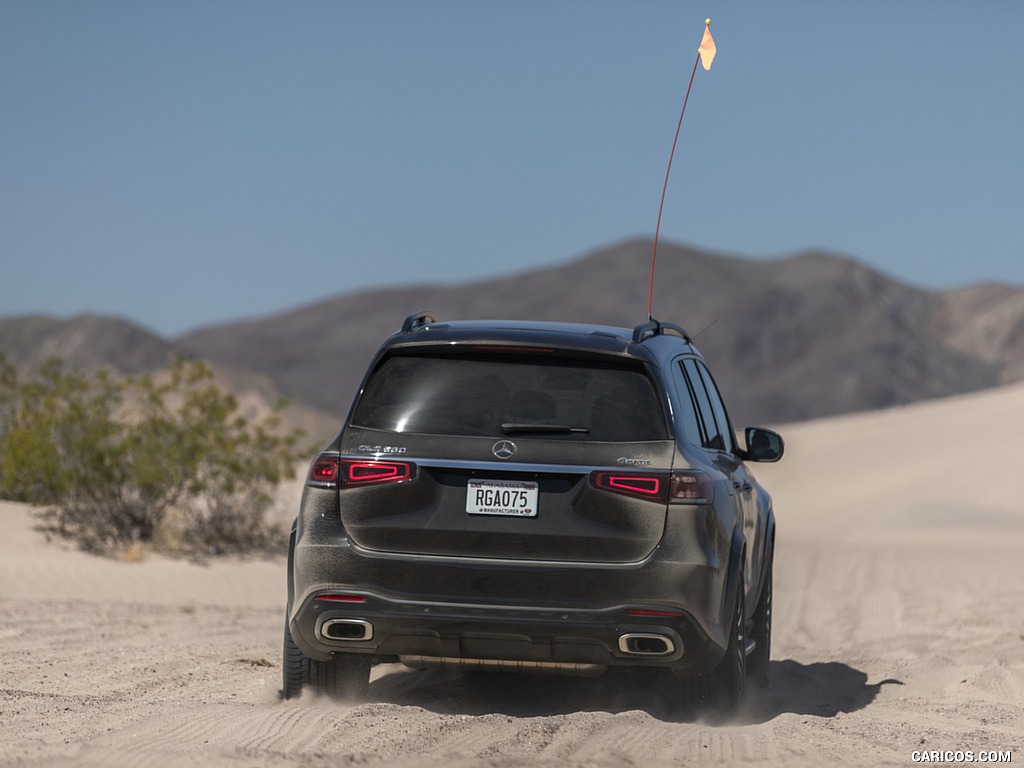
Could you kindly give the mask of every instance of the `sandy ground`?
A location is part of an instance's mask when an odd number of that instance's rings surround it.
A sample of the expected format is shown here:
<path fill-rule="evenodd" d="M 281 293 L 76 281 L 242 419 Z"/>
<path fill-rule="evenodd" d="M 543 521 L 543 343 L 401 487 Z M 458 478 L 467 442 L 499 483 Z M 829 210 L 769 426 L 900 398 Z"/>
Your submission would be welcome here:
<path fill-rule="evenodd" d="M 141 563 L 105 561 L 41 539 L 25 506 L 0 503 L 0 765 L 67 766 L 421 766 L 654 766 L 692 762 L 797 766 L 835 763 L 909 765 L 918 751 L 972 751 L 976 762 L 994 750 L 1024 763 L 1024 471 L 1017 432 L 1024 423 L 1024 388 L 1017 387 L 965 398 L 789 427 L 787 456 L 780 465 L 757 467 L 758 476 L 775 494 L 779 529 L 772 689 L 752 698 L 736 723 L 714 727 L 695 718 L 673 721 L 660 706 L 651 680 L 619 674 L 596 680 L 458 674 L 377 667 L 367 703 L 347 708 L 313 697 L 283 703 L 278 697 L 285 574 L 282 560 L 194 564 L 151 556 Z"/>

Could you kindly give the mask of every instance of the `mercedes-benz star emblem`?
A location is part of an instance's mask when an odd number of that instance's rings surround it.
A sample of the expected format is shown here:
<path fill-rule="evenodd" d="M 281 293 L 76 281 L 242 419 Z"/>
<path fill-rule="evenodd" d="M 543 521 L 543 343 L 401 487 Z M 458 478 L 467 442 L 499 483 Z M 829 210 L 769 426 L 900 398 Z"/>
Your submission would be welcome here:
<path fill-rule="evenodd" d="M 502 440 L 495 443 L 492 448 L 492 451 L 495 456 L 500 459 L 508 459 L 514 456 L 517 451 L 517 447 L 512 441 L 506 440 Z"/>

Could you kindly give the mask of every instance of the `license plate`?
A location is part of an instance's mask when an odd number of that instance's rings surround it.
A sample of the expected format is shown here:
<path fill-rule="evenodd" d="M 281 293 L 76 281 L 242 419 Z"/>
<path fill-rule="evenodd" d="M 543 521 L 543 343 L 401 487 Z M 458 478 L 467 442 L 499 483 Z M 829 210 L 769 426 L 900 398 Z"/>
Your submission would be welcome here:
<path fill-rule="evenodd" d="M 537 517 L 538 483 L 530 481 L 483 480 L 469 480 L 467 490 L 466 510 L 469 514 L 526 517 Z"/>

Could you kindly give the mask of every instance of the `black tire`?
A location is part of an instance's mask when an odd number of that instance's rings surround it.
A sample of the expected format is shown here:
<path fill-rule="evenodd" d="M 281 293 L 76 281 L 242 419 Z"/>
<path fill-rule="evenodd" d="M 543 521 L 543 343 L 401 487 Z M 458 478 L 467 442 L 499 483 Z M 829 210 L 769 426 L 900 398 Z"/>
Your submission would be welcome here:
<path fill-rule="evenodd" d="M 748 678 L 764 689 L 771 683 L 770 667 L 773 603 L 773 553 L 770 551 L 764 581 L 754 614 L 750 638 L 757 644 L 747 660 L 747 668 Z"/>
<path fill-rule="evenodd" d="M 287 699 L 297 698 L 306 687 L 323 693 L 336 700 L 350 702 L 357 702 L 364 698 L 368 687 L 372 661 L 370 656 L 340 653 L 335 654 L 325 662 L 307 658 L 296 645 L 286 621 L 284 632 L 282 670 L 282 698 Z"/>
<path fill-rule="evenodd" d="M 725 719 L 737 712 L 742 703 L 745 691 L 746 679 L 746 642 L 744 596 L 744 579 L 742 571 L 738 576 L 736 591 L 734 598 L 729 640 L 725 655 L 713 671 L 704 676 L 701 682 L 703 707 L 707 715 L 714 720 Z"/>
<path fill-rule="evenodd" d="M 309 660 L 309 678 L 310 686 L 324 693 L 334 700 L 356 703 L 364 699 L 368 688 L 372 660 L 370 656 L 344 653 L 336 653 L 326 661 Z"/>
<path fill-rule="evenodd" d="M 303 689 L 309 682 L 310 659 L 303 654 L 295 643 L 286 620 L 284 631 L 282 669 L 283 684 L 282 695 L 284 699 L 298 698 Z"/>

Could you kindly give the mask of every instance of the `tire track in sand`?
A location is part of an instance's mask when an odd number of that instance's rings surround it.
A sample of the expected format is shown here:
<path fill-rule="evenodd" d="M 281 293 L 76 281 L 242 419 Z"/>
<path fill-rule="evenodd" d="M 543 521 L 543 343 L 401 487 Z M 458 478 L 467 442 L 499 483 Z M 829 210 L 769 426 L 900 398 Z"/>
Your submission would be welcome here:
<path fill-rule="evenodd" d="M 322 751 L 322 740 L 348 712 L 344 708 L 276 706 L 271 708 L 240 705 L 211 705 L 204 707 L 158 715 L 136 723 L 123 731 L 102 736 L 87 743 L 75 760 L 75 765 L 97 765 L 147 768 L 175 764 L 196 764 L 185 758 L 201 751 L 210 751 L 224 755 L 257 755 L 296 758 Z"/>

